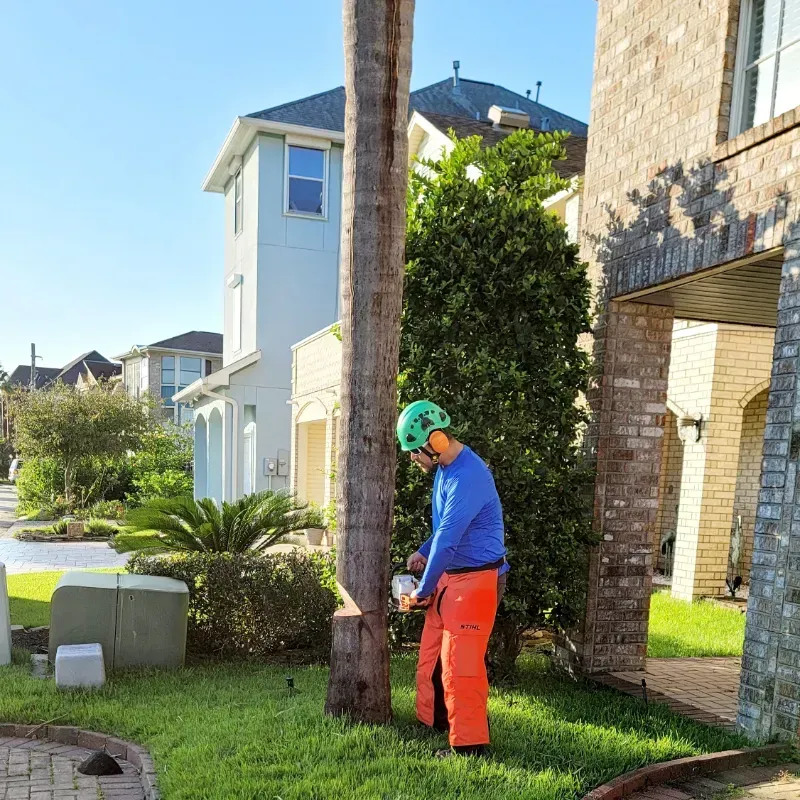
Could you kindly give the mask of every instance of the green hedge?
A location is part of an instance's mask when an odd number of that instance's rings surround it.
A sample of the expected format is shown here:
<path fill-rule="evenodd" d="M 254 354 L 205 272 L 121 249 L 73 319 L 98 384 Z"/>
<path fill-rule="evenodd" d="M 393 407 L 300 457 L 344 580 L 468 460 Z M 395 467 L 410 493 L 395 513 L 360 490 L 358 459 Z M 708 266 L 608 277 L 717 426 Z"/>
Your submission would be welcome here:
<path fill-rule="evenodd" d="M 283 651 L 306 650 L 318 652 L 321 657 L 327 658 L 330 650 L 331 618 L 337 604 L 335 595 L 329 586 L 330 567 L 325 558 L 295 552 L 265 555 L 218 553 L 189 553 L 171 556 L 133 555 L 127 568 L 132 573 L 170 577 L 184 581 L 189 588 L 190 598 L 187 648 L 192 655 L 235 659 L 248 658 L 261 659 Z"/>

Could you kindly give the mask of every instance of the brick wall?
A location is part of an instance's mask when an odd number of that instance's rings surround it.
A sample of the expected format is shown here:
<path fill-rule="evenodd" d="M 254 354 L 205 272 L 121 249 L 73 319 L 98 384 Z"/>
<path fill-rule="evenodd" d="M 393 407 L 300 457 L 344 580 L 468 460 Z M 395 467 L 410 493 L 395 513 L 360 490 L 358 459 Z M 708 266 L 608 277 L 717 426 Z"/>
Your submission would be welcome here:
<path fill-rule="evenodd" d="M 610 296 L 617 296 L 781 244 L 787 232 L 786 219 L 797 219 L 793 197 L 800 186 L 800 131 L 794 110 L 727 142 L 733 62 L 736 49 L 739 0 L 670 0 L 658 4 L 643 0 L 600 0 L 598 11 L 594 80 L 584 188 L 583 224 L 586 234 L 585 253 L 596 282 L 605 286 Z"/>
<path fill-rule="evenodd" d="M 664 572 L 666 559 L 660 552 L 662 538 L 669 532 L 676 533 L 683 464 L 683 444 L 678 435 L 677 420 L 675 415 L 668 411 L 665 422 L 659 488 L 659 504 L 652 543 L 654 567 Z"/>
<path fill-rule="evenodd" d="M 741 574 L 745 582 L 749 582 L 749 573 L 752 555 L 755 519 L 760 485 L 762 450 L 768 400 L 768 391 L 761 391 L 744 407 L 736 487 L 733 511 L 734 522 L 741 516 L 742 534 L 742 549 Z"/>
<path fill-rule="evenodd" d="M 800 495 L 798 491 L 798 463 L 800 455 L 800 233 L 796 225 L 792 229 L 792 238 L 786 245 L 765 430 L 759 503 L 756 516 L 740 696 L 739 725 L 751 735 L 763 740 L 769 738 L 796 739 L 800 722 L 800 553 Z"/>
<path fill-rule="evenodd" d="M 592 415 L 585 440 L 587 451 L 596 468 L 593 519 L 602 543 L 592 551 L 589 563 L 587 613 L 581 626 L 557 645 L 558 658 L 588 672 L 642 668 L 645 659 L 651 585 L 652 541 L 658 510 L 659 475 L 666 410 L 667 379 L 672 327 L 671 309 L 645 305 L 611 302 L 604 308 L 595 328 L 594 355 L 602 377 L 586 392 Z"/>

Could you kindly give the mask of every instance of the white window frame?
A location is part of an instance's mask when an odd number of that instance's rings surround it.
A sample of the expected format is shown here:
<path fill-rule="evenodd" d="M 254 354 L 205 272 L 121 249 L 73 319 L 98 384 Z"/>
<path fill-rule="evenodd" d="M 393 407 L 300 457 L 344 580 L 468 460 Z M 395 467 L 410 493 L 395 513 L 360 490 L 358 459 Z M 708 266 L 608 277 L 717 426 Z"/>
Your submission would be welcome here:
<path fill-rule="evenodd" d="M 287 136 L 285 140 L 284 153 L 284 215 L 294 217 L 317 220 L 328 221 L 328 206 L 330 159 L 330 141 L 297 136 Z M 294 177 L 306 180 L 319 180 L 300 176 L 290 176 L 289 169 L 289 158 L 291 146 L 322 151 L 324 160 L 323 166 L 322 191 L 322 214 L 295 211 L 289 209 L 289 177 Z"/>
<path fill-rule="evenodd" d="M 233 196 L 234 218 L 234 236 L 235 238 L 242 233 L 243 227 L 243 178 L 242 169 L 240 166 L 233 177 Z"/>
<path fill-rule="evenodd" d="M 171 406 L 164 405 L 163 401 L 169 399 L 162 396 L 162 387 L 170 385 L 173 389 L 173 395 L 179 391 L 182 384 L 180 382 L 181 358 L 196 358 L 200 360 L 200 377 L 206 377 L 206 357 L 200 354 L 193 354 L 190 352 L 163 352 L 158 356 L 160 382 L 159 387 L 159 397 L 162 403 L 161 408 L 164 411 L 168 410 L 172 411 L 172 420 L 176 425 L 180 425 L 180 407 L 189 404 L 176 402 Z M 163 360 L 166 356 L 174 358 L 174 374 L 175 384 L 165 383 L 163 377 Z"/>
<path fill-rule="evenodd" d="M 800 36 L 783 43 L 778 44 L 775 50 L 770 51 L 751 64 L 747 64 L 747 57 L 753 10 L 753 0 L 742 0 L 741 4 L 734 73 L 729 132 L 729 138 L 734 138 L 749 129 L 743 127 L 746 78 L 747 69 L 761 63 L 771 57 L 776 57 L 776 67 L 773 77 L 771 92 L 770 114 L 767 120 L 757 123 L 754 127 L 764 124 L 775 117 L 775 107 L 779 61 L 779 56 L 781 52 L 800 42 Z M 782 0 L 778 24 L 778 32 L 782 29 L 785 5 L 792 0 Z"/>

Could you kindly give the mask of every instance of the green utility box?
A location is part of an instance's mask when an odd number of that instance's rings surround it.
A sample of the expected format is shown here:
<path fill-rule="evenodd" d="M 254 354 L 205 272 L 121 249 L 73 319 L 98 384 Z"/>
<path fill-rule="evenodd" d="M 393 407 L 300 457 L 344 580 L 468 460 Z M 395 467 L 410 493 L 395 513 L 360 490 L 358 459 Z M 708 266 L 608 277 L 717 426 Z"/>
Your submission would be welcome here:
<path fill-rule="evenodd" d="M 185 656 L 189 595 L 184 582 L 168 578 L 151 576 L 81 572 L 68 572 L 59 580 L 52 598 L 49 640 L 49 660 L 54 662 L 58 646 L 97 643 L 102 645 L 106 669 L 144 665 L 164 667 L 177 667 L 183 665 Z"/>

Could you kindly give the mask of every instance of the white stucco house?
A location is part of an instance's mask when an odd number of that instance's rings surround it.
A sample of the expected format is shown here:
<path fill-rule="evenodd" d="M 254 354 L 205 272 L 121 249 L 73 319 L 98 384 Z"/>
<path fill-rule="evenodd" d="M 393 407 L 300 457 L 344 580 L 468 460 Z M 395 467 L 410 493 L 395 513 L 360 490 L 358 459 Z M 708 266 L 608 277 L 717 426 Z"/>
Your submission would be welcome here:
<path fill-rule="evenodd" d="M 339 249 L 345 90 L 338 88 L 236 119 L 204 182 L 203 190 L 224 195 L 225 233 L 224 263 L 221 277 L 224 300 L 224 342 L 222 368 L 193 382 L 173 396 L 176 403 L 191 403 L 195 413 L 195 496 L 229 500 L 254 491 L 292 486 L 303 498 L 325 504 L 331 497 L 330 465 L 333 460 L 340 359 L 333 344 L 323 355 L 319 371 L 304 365 L 304 347 L 326 337 L 339 312 Z M 569 175 L 582 173 L 587 125 L 498 85 L 459 78 L 457 68 L 453 77 L 411 93 L 409 131 L 413 153 L 431 154 L 449 146 L 448 127 L 460 135 L 474 134 L 476 125 L 485 136 L 503 136 L 516 127 L 570 130 L 580 151 Z M 575 191 L 560 199 L 566 207 Z"/>

